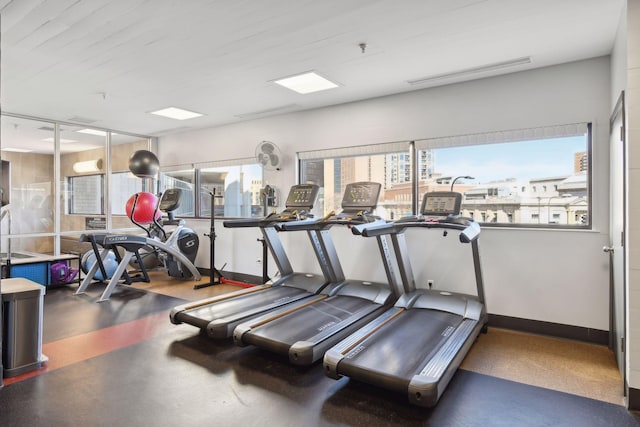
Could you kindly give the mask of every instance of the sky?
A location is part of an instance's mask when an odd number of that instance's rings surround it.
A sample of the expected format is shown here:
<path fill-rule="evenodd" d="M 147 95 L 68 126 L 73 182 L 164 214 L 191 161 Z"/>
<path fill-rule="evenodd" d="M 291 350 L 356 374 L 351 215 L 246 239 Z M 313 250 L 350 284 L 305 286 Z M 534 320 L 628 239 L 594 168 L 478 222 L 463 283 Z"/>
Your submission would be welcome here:
<path fill-rule="evenodd" d="M 438 149 L 434 150 L 435 155 L 434 172 L 442 175 L 455 177 L 462 175 L 474 176 L 475 180 L 467 180 L 467 182 L 483 183 L 510 178 L 526 180 L 531 179 L 569 175 L 574 175 L 574 153 L 587 151 L 585 136 L 572 137 L 510 143 L 483 145 Z"/>

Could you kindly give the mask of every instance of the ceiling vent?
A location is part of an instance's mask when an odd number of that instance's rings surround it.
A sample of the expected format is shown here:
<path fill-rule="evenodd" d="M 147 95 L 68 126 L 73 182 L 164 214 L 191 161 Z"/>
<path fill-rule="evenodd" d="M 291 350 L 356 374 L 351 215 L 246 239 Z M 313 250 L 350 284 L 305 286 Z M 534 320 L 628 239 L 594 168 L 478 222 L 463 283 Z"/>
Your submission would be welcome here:
<path fill-rule="evenodd" d="M 79 116 L 75 116 L 69 119 L 69 121 L 76 123 L 91 124 L 97 122 L 97 120 L 92 119 L 84 117 Z"/>
<path fill-rule="evenodd" d="M 438 82 L 438 81 L 473 76 L 478 74 L 487 73 L 521 65 L 531 64 L 532 60 L 530 56 L 527 56 L 506 61 L 493 63 L 442 74 L 435 75 L 406 81 L 411 85 L 420 85 Z"/>
<path fill-rule="evenodd" d="M 279 113 L 293 110 L 301 106 L 297 104 L 288 104 L 286 105 L 272 108 L 253 112 L 235 115 L 235 117 L 240 118 L 248 118 L 265 115 L 270 114 Z"/>

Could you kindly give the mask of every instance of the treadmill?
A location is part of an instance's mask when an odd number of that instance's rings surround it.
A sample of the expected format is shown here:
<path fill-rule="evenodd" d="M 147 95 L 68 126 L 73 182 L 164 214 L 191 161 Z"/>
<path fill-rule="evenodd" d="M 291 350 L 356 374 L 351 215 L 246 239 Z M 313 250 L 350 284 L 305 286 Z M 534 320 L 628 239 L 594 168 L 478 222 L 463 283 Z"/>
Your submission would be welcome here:
<path fill-rule="evenodd" d="M 309 365 L 322 358 L 325 351 L 353 332 L 373 319 L 393 304 L 402 291 L 393 271 L 387 236 L 381 235 L 377 237 L 378 245 L 383 261 L 388 283 L 375 283 L 357 280 L 345 280 L 329 230 L 333 225 L 385 224 L 385 221 L 369 214 L 376 207 L 381 186 L 379 183 L 365 182 L 347 184 L 342 201 L 342 211 L 337 214 L 333 212 L 322 219 L 278 224 L 277 228 L 284 230 L 318 230 L 327 260 L 335 276 L 343 279 L 338 286 L 329 286 L 323 289 L 317 297 L 309 299 L 307 303 L 274 311 L 241 324 L 236 327 L 233 335 L 235 343 L 242 346 L 251 344 L 289 357 L 291 363 L 299 365 Z"/>
<path fill-rule="evenodd" d="M 292 187 L 288 195 L 285 209 L 279 213 L 274 212 L 263 218 L 253 218 L 224 221 L 224 227 L 231 228 L 259 227 L 279 271 L 279 276 L 261 285 L 181 305 L 172 309 L 170 319 L 173 324 L 187 323 L 200 328 L 212 338 L 227 338 L 231 336 L 234 328 L 239 324 L 252 318 L 289 304 L 299 303 L 311 298 L 330 283 L 337 282 L 323 260 L 324 256 L 317 233 L 313 230 L 307 232 L 317 257 L 321 262 L 322 276 L 306 273 L 294 272 L 275 228 L 276 224 L 306 219 L 311 217 L 310 213 L 318 194 L 319 186 L 310 184 L 300 184 Z"/>
<path fill-rule="evenodd" d="M 461 195 L 453 192 L 431 192 L 424 195 L 420 215 L 403 218 L 395 222 L 383 225 L 361 226 L 351 231 L 366 237 L 389 234 L 392 239 L 405 292 L 392 308 L 326 352 L 323 362 L 327 376 L 335 379 L 344 376 L 407 395 L 410 402 L 420 406 L 430 407 L 435 405 L 455 372 L 481 331 L 486 332 L 487 318 L 478 246 L 480 226 L 470 219 L 459 216 Z M 438 290 L 416 289 L 404 235 L 406 228 L 442 229 L 445 236 L 451 231 L 457 231 L 460 242 L 471 245 L 477 291 L 477 296 Z"/>

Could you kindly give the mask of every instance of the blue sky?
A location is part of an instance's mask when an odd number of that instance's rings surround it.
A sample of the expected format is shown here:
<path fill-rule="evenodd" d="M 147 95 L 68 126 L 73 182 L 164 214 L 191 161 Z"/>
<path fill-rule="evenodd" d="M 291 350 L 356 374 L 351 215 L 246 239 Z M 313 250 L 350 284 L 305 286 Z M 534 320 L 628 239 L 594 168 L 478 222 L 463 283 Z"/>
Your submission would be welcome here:
<path fill-rule="evenodd" d="M 540 178 L 573 174 L 574 160 L 574 154 L 586 151 L 585 136 L 572 137 L 510 143 L 484 145 L 439 149 L 435 150 L 435 165 L 434 172 L 447 176 L 469 175 L 476 178 L 473 182 L 482 183 L 509 178 L 523 179 Z"/>

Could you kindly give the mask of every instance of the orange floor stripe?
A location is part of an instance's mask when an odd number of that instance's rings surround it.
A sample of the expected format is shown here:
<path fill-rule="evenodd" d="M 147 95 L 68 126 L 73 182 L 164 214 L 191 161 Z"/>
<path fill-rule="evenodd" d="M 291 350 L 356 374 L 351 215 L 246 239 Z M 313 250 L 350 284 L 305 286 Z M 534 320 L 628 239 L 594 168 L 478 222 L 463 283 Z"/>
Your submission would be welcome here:
<path fill-rule="evenodd" d="M 5 386 L 57 369 L 67 366 L 129 346 L 136 344 L 151 338 L 166 329 L 169 324 L 169 317 L 168 312 L 163 312 L 129 322 L 48 343 L 43 344 L 43 354 L 47 356 L 49 360 L 42 368 L 9 378 L 3 380 Z"/>

